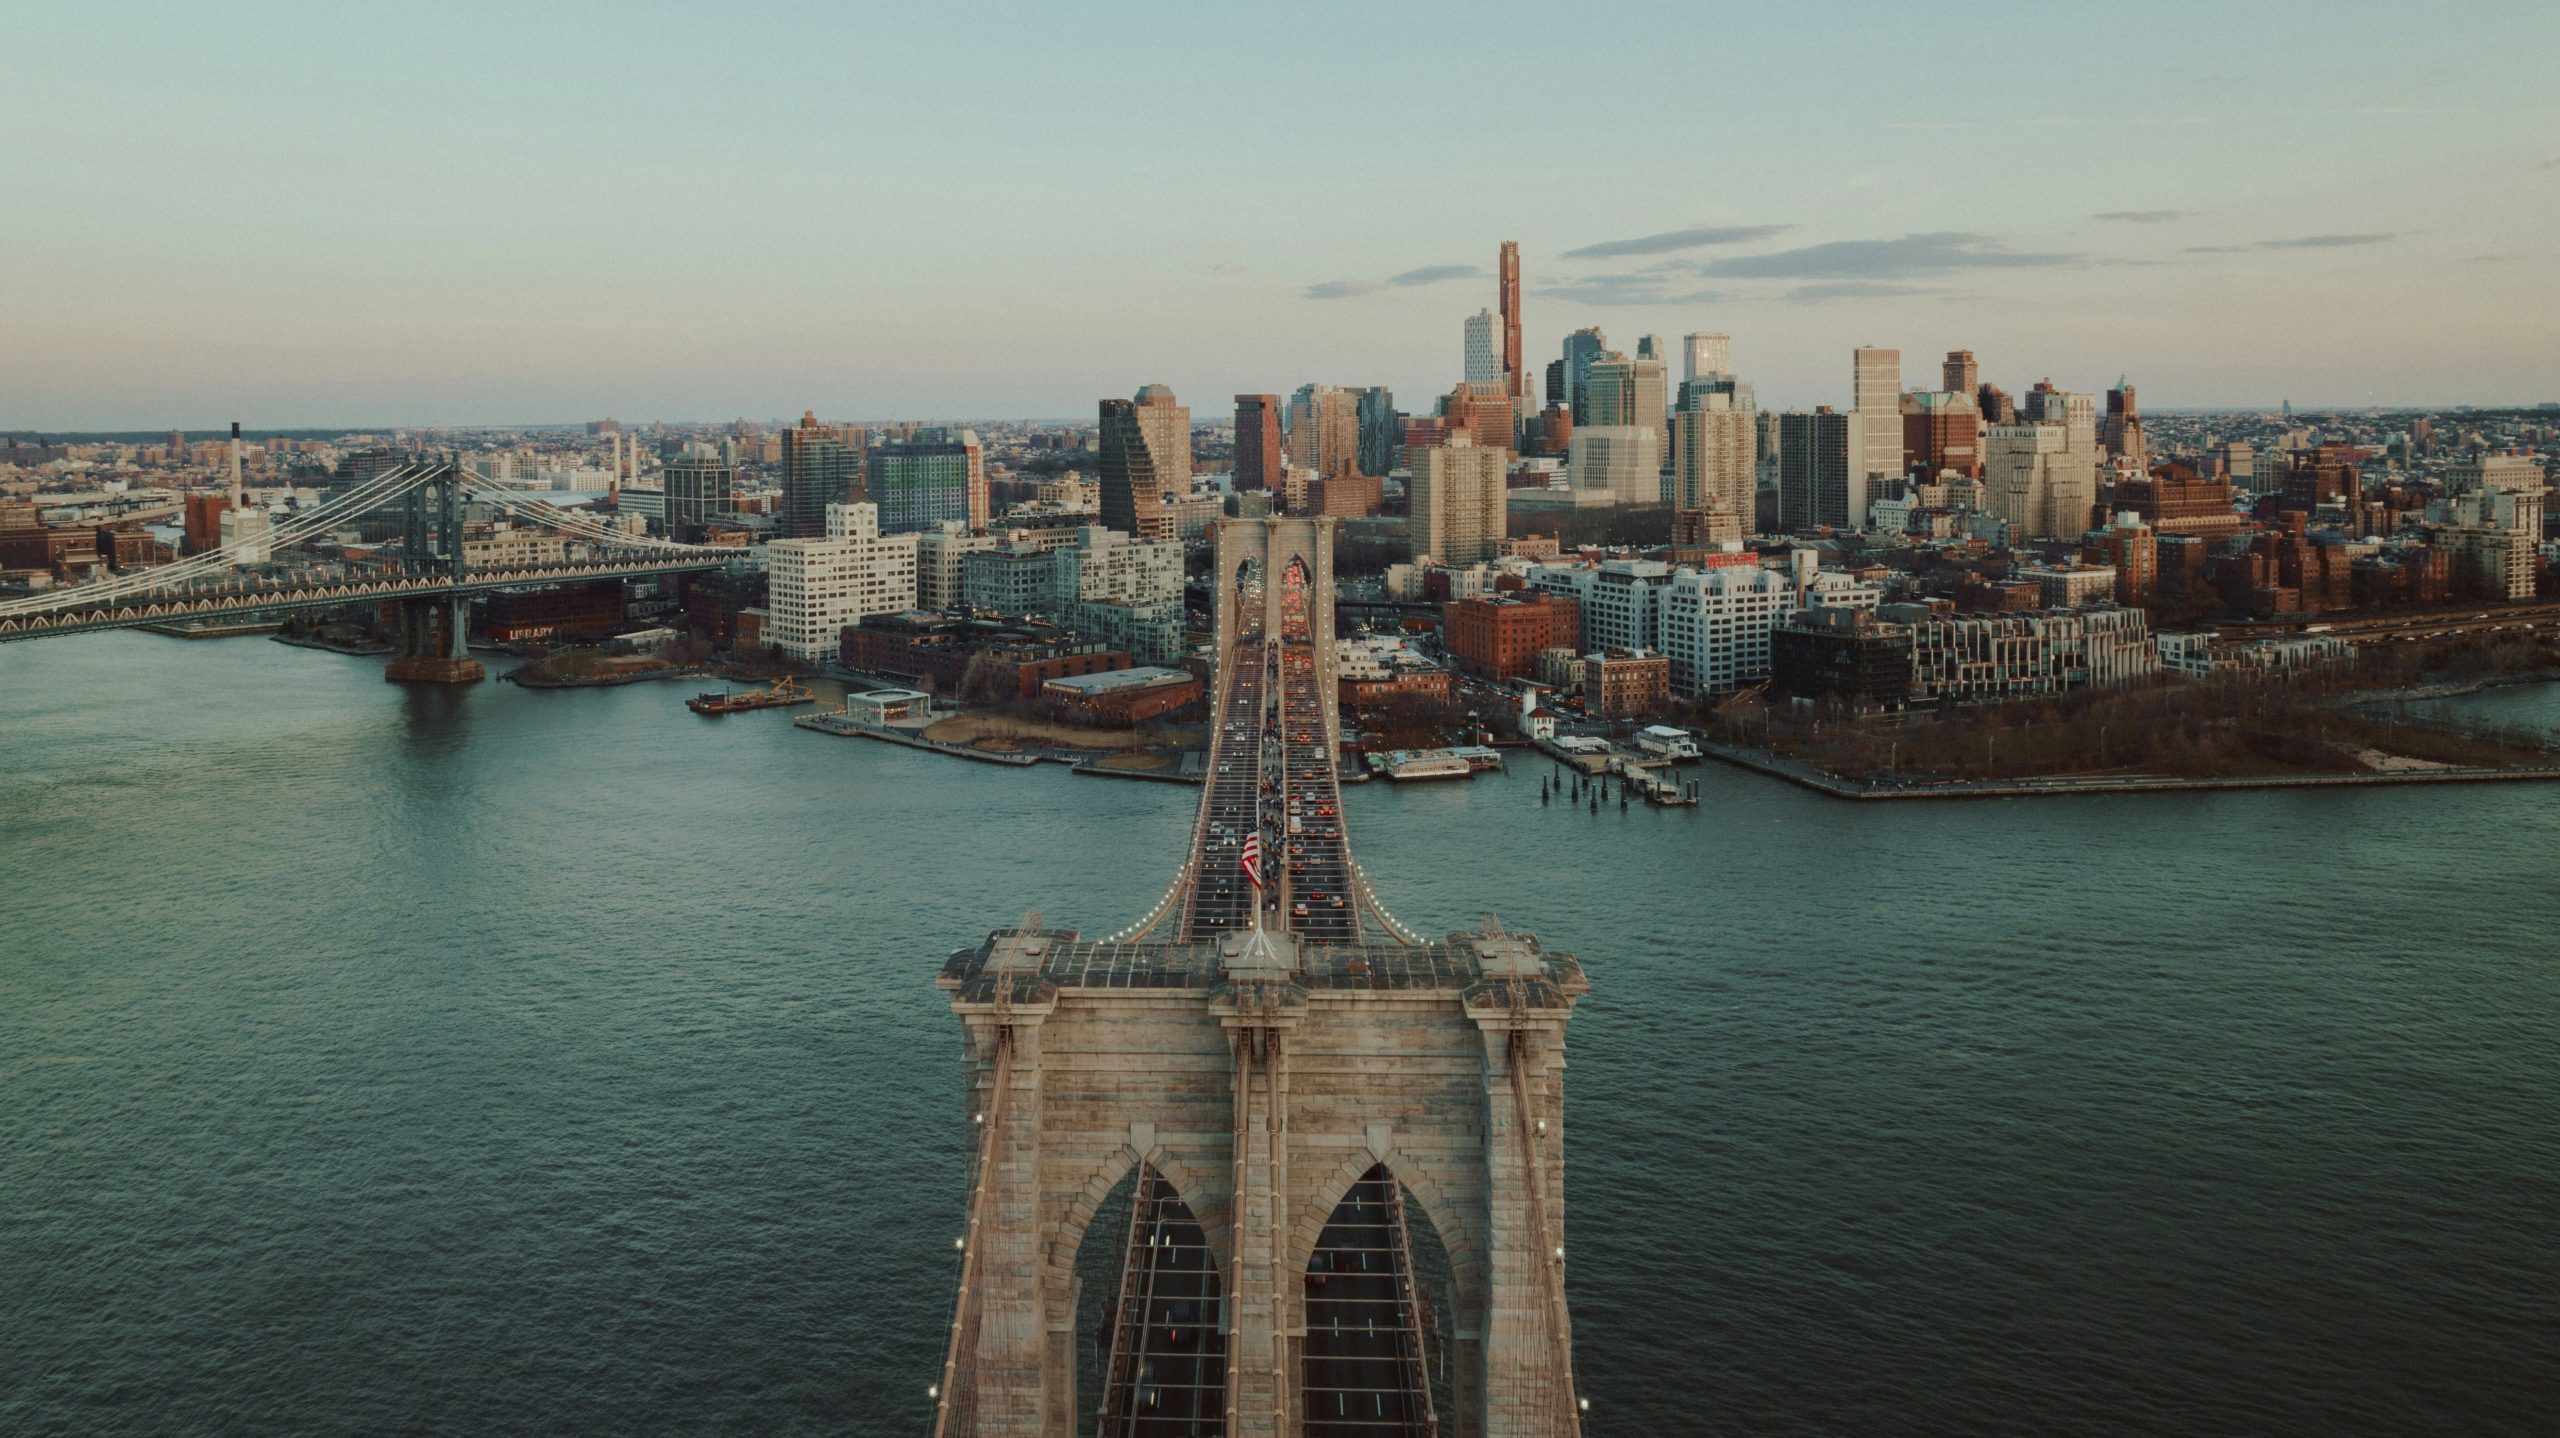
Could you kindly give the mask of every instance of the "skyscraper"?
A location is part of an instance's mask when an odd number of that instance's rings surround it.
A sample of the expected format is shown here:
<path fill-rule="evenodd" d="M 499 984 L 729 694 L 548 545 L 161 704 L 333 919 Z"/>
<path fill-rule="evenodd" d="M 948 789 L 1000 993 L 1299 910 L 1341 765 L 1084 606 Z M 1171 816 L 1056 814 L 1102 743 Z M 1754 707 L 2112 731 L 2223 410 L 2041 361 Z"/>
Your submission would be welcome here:
<path fill-rule="evenodd" d="M 885 534 L 937 531 L 946 521 L 959 521 L 972 530 L 985 530 L 989 520 L 989 503 L 982 448 L 975 431 L 923 427 L 907 439 L 885 442 L 872 453 L 867 487 L 879 510 L 878 527 Z"/>
<path fill-rule="evenodd" d="M 1398 417 L 1391 390 L 1383 386 L 1372 386 L 1360 391 L 1357 399 L 1358 459 L 1360 471 L 1367 476 L 1382 477 L 1395 467 L 1396 451 L 1399 441 Z"/>
<path fill-rule="evenodd" d="M 1943 365 L 1942 390 L 1969 396 L 1974 396 L 1979 386 L 1978 366 L 1971 350 L 1952 350 L 1947 353 Z"/>
<path fill-rule="evenodd" d="M 1100 500 L 1104 525 L 1137 539 L 1153 541 L 1177 539 L 1178 526 L 1173 504 L 1191 490 L 1190 415 L 1166 386 L 1152 384 L 1141 387 L 1134 401 L 1107 399 L 1100 402 L 1097 440 Z"/>
<path fill-rule="evenodd" d="M 1589 423 L 1583 393 L 1590 364 L 1607 351 L 1606 337 L 1598 327 L 1576 330 L 1565 338 L 1562 348 L 1562 393 L 1549 395 L 1550 401 L 1561 401 L 1571 411 L 1576 424 Z"/>
<path fill-rule="evenodd" d="M 1464 379 L 1468 381 L 1502 383 L 1508 392 L 1508 381 L 1501 367 L 1501 357 L 1497 349 L 1496 316 L 1489 308 L 1467 318 L 1464 328 Z"/>
<path fill-rule="evenodd" d="M 2148 468 L 2147 441 L 2136 403 L 2136 391 L 2128 380 L 2120 377 L 2119 384 L 2108 392 L 2105 416 L 2099 432 L 2100 441 L 2107 455 L 2145 473 Z"/>
<path fill-rule="evenodd" d="M 1701 332 L 1684 336 L 1684 368 L 1682 377 L 1684 381 L 1694 381 L 1705 375 L 1723 374 L 1732 372 L 1729 336 L 1721 333 Z"/>
<path fill-rule="evenodd" d="M 1409 540 L 1413 553 L 1464 567 L 1495 556 L 1506 533 L 1506 450 L 1478 445 L 1472 437 L 1463 431 L 1449 435 L 1437 444 L 1418 447 L 1409 453 Z"/>
<path fill-rule="evenodd" d="M 1852 498 L 1864 498 L 1863 476 L 1852 475 L 1853 415 L 1839 413 L 1824 405 L 1811 413 L 1788 413 L 1779 415 L 1778 482 L 1780 528 L 1795 531 L 1823 526 L 1853 528 Z"/>
<path fill-rule="evenodd" d="M 1276 491 L 1280 486 L 1285 457 L 1281 432 L 1281 404 L 1276 394 L 1240 394 L 1236 396 L 1236 465 L 1233 486 L 1239 491 Z"/>
<path fill-rule="evenodd" d="M 1748 526 L 1756 473 L 1756 416 L 1748 409 L 1735 406 L 1731 394 L 1709 392 L 1696 395 L 1697 404 L 1672 415 L 1674 456 L 1673 504 L 1681 510 L 1729 510 Z"/>
<path fill-rule="evenodd" d="M 1655 437 L 1654 467 L 1658 473 L 1665 458 L 1659 447 L 1668 433 L 1664 384 L 1664 362 L 1658 358 L 1607 355 L 1592 361 L 1586 380 L 1588 425 L 1599 428 L 1624 427 L 1648 431 Z"/>
<path fill-rule="evenodd" d="M 1853 352 L 1853 405 L 1852 466 L 1856 471 L 1849 526 L 1864 528 L 1867 497 L 1875 491 L 1875 482 L 1902 475 L 1902 426 L 1900 410 L 1899 352 L 1895 349 L 1862 346 Z"/>
<path fill-rule="evenodd" d="M 1330 384 L 1307 384 L 1294 393 L 1288 411 L 1288 445 L 1290 461 L 1295 466 L 1316 471 L 1320 477 L 1330 479 L 1359 472 L 1360 436 L 1357 396 L 1352 392 Z"/>
<path fill-rule="evenodd" d="M 820 425 L 812 411 L 806 411 L 798 425 L 782 433 L 781 504 L 775 533 L 780 538 L 822 538 L 828 534 L 828 506 L 864 502 L 862 452 L 848 447 L 831 428 Z"/>
<path fill-rule="evenodd" d="M 1503 331 L 1501 361 L 1504 382 L 1512 398 L 1514 414 L 1525 414 L 1527 410 L 1526 378 L 1522 347 L 1521 285 L 1517 241 L 1506 241 L 1501 244 L 1499 255 L 1499 305 Z"/>

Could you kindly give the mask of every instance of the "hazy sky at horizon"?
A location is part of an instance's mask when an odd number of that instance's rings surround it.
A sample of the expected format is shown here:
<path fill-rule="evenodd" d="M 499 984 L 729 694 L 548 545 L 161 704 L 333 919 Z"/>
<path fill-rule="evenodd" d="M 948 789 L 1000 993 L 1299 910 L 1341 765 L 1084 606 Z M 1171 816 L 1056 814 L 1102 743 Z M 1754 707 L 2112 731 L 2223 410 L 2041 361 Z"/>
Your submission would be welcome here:
<path fill-rule="evenodd" d="M 1981 4 L 1299 4 L 1280 10 L 1160 4 L 160 5 L 21 0 L 0 12 L 0 107 L 11 221 L 0 229 L 0 428 L 479 423 L 787 415 L 810 407 L 833 419 L 1091 415 L 1094 399 L 1164 381 L 1206 418 L 1237 392 L 1384 382 L 1413 410 L 1459 378 L 1463 318 L 1491 304 L 1497 243 L 1521 242 L 1532 369 L 1589 323 L 1631 353 L 1638 335 L 1722 329 L 1766 405 L 1846 403 L 1852 345 L 1898 345 L 1906 383 L 1931 383 L 1944 349 L 1973 348 L 1991 381 L 2098 389 L 2129 374 L 2149 405 L 2509 403 L 2560 399 L 2559 7 L 2547 3 Z"/>

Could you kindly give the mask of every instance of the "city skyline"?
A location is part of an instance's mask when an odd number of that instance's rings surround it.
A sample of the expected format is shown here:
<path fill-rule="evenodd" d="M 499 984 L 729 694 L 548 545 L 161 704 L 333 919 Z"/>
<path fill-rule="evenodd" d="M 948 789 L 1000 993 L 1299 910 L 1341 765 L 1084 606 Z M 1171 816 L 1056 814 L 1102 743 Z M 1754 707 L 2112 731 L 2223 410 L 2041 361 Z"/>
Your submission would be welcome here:
<path fill-rule="evenodd" d="M 1121 7 L 1069 16 L 1003 6 L 1001 25 L 916 13 L 631 16 L 599 11 L 300 18 L 281 4 L 208 16 L 143 7 L 121 25 L 66 6 L 26 6 L 0 25 L 13 59 L 6 115 L 40 219 L 0 237 L 0 258 L 25 281 L 5 369 L 10 429 L 130 429 L 262 414 L 281 424 L 506 425 L 597 414 L 1074 415 L 1148 381 L 1200 396 L 1289 390 L 1308 380 L 1437 394 L 1461 376 L 1459 321 L 1497 303 L 1498 245 L 1520 242 L 1527 372 L 1537 378 L 1568 331 L 1727 332 L 1770 408 L 1844 402 L 1843 350 L 1869 343 L 1923 356 L 1971 348 L 1989 379 L 2093 389 L 2131 372 L 2154 408 L 2540 403 L 2560 396 L 2560 370 L 2531 323 L 2560 268 L 2544 230 L 2560 184 L 2560 150 L 2527 123 L 2555 108 L 2480 103 L 2529 86 L 2560 25 L 2537 7 L 2477 3 L 2422 13 L 2377 6 L 2172 14 L 2139 28 L 2099 15 L 1885 9 L 1717 17 L 1636 5 L 1586 15 L 1581 44 L 1518 47 L 1444 6 L 1364 16 L 1360 33 Z M 1511 127 L 1491 164 L 1445 175 L 1430 159 L 1469 109 L 1495 93 L 1584 94 L 1600 101 Z M 1307 113 L 1335 115 L 1383 165 L 1284 140 Z M 1096 95 L 1092 75 L 1138 60 L 1163 81 L 1144 93 Z M 1719 158 L 1691 194 L 1659 183 L 1711 142 Z M 2003 55 L 2016 62 L 2008 83 L 1943 86 Z M 1724 57 L 1717 87 L 1684 79 L 1707 48 Z M 420 48 L 455 56 L 446 69 L 381 63 Z M 1418 75 L 1406 57 L 1425 36 L 1440 62 Z"/>

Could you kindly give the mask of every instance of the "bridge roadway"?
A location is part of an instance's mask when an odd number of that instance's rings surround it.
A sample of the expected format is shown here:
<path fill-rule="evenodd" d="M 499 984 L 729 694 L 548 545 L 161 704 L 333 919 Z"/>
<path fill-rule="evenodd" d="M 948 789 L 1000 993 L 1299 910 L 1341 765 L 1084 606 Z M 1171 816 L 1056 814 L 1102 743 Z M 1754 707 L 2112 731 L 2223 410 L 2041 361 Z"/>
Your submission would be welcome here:
<path fill-rule="evenodd" d="M 1184 912 L 1183 937 L 1201 943 L 1253 926 L 1254 888 L 1240 861 L 1246 836 L 1260 833 L 1265 883 L 1263 927 L 1294 933 L 1310 943 L 1361 943 L 1360 906 L 1351 892 L 1351 866 L 1336 774 L 1335 747 L 1320 689 L 1326 678 L 1309 642 L 1270 642 L 1257 632 L 1239 637 L 1214 718 L 1208 780 L 1195 833 L 1195 862 Z"/>

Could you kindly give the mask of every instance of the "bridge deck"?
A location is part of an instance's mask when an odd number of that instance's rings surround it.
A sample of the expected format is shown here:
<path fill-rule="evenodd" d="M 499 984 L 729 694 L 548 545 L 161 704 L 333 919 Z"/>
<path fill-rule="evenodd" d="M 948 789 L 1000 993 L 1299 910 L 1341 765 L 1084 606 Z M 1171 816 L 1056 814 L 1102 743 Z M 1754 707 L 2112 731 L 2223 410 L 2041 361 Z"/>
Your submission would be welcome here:
<path fill-rule="evenodd" d="M 1036 968 L 1014 971 L 1019 982 L 1059 989 L 1128 990 L 1209 990 L 1226 981 L 1223 952 L 1217 943 L 1087 941 L 1071 930 L 1045 929 L 1031 932 L 1046 943 Z M 1473 935 L 1452 935 L 1450 941 L 1416 945 L 1376 942 L 1306 948 L 1291 982 L 1311 991 L 1378 991 L 1439 990 L 1457 993 L 1516 976 L 1488 973 Z M 1007 970 L 1003 947 L 1026 931 L 1009 929 L 992 935 L 980 946 L 955 952 L 946 963 L 942 981 L 964 1001 L 985 1002 Z M 1579 964 L 1571 955 L 1539 948 L 1540 971 L 1518 984 L 1520 1002 L 1533 1009 L 1564 1006 L 1585 987 Z"/>
<path fill-rule="evenodd" d="M 1360 899 L 1356 898 L 1336 772 L 1336 740 L 1323 690 L 1330 674 L 1309 640 L 1268 641 L 1258 630 L 1242 635 L 1220 666 L 1218 701 L 1212 720 L 1210 767 L 1194 838 L 1195 860 L 1182 906 L 1182 938 L 1200 944 L 1253 927 L 1256 888 L 1241 863 L 1246 836 L 1258 834 L 1263 858 L 1262 928 L 1293 933 L 1310 944 L 1357 945 L 1364 941 Z"/>

